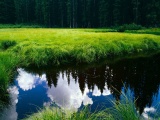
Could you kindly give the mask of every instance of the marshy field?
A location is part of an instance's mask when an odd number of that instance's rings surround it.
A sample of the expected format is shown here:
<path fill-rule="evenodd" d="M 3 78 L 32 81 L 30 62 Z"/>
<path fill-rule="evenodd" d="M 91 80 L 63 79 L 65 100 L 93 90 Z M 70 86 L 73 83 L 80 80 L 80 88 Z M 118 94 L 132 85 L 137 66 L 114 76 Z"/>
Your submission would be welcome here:
<path fill-rule="evenodd" d="M 157 31 L 152 33 L 151 29 L 148 35 L 148 30 L 144 31 L 137 32 L 133 31 L 135 33 L 125 33 L 111 32 L 107 32 L 107 30 L 101 29 L 48 29 L 40 28 L 36 29 L 32 28 L 29 29 L 22 28 L 18 29 L 0 29 L 0 45 L 1 53 L 8 53 L 15 54 L 21 57 L 21 61 L 24 58 L 26 62 L 30 64 L 34 64 L 38 66 L 42 66 L 48 64 L 58 65 L 63 64 L 70 62 L 83 63 L 88 63 L 95 62 L 103 58 L 107 58 L 111 56 L 118 56 L 130 54 L 130 55 L 138 53 L 144 53 L 159 50 L 160 39 L 160 35 L 155 35 L 155 33 L 160 31 L 160 29 L 154 29 Z"/>
<path fill-rule="evenodd" d="M 78 76 L 78 78 L 80 89 L 82 96 L 92 94 L 88 91 L 94 91 L 97 85 L 99 92 L 104 93 L 103 90 L 107 89 L 110 93 L 114 93 L 116 94 L 112 96 L 118 101 L 121 97 L 117 97 L 116 89 L 120 93 L 125 91 L 124 88 L 130 89 L 138 94 L 147 92 L 147 89 L 152 82 L 152 79 L 157 81 L 160 77 L 158 74 L 159 70 L 158 65 L 159 67 L 160 37 L 160 28 L 154 28 L 138 30 L 128 30 L 124 32 L 118 32 L 113 29 L 68 29 L 34 28 L 12 28 L 0 28 L 0 105 L 0 113 L 2 113 L 2 118 L 6 119 L 3 114 L 7 114 L 8 105 L 12 107 L 12 99 L 10 95 L 13 88 L 19 88 L 18 94 L 21 94 L 20 87 L 23 91 L 30 90 L 33 87 L 26 88 L 21 86 L 20 82 L 23 77 L 22 73 L 29 76 L 22 82 L 26 82 L 30 86 L 32 82 L 28 83 L 27 80 L 31 75 L 35 75 L 35 79 L 38 79 L 36 75 L 39 74 L 39 79 L 45 74 L 48 80 L 45 84 L 50 86 L 51 90 L 53 83 L 55 87 L 61 83 L 53 81 L 60 78 L 61 74 L 66 73 L 66 78 L 76 79 L 76 75 L 85 71 L 84 74 Z M 41 111 L 37 111 L 37 109 L 33 111 L 29 110 L 18 117 L 19 118 L 33 120 L 49 119 L 62 120 L 71 119 L 75 120 L 96 119 L 105 119 L 109 120 L 120 119 L 127 120 L 131 119 L 135 120 L 144 119 L 141 114 L 145 116 L 143 111 L 146 106 L 153 106 L 146 102 L 142 105 L 135 104 L 141 96 L 137 94 L 133 101 L 128 98 L 124 94 L 126 102 L 117 102 L 113 100 L 111 103 L 113 103 L 112 109 L 103 109 L 101 112 L 99 107 L 98 112 L 89 111 L 90 108 L 81 106 L 77 107 L 82 109 L 77 112 L 72 113 L 69 109 L 67 113 L 62 109 L 66 103 L 62 100 L 61 104 L 57 102 L 54 97 L 50 98 L 59 108 L 50 107 L 52 108 L 45 107 L 44 110 L 40 104 Z M 125 74 L 126 70 L 121 78 L 119 75 L 115 81 L 119 79 L 119 82 L 112 85 L 114 77 L 119 74 L 126 69 L 130 72 L 126 78 Z M 159 96 L 159 87 L 156 87 L 156 90 L 153 90 L 148 99 L 151 99 L 155 95 Z M 134 79 L 139 80 L 141 85 L 134 87 L 137 83 L 133 85 Z M 90 81 L 89 77 L 98 78 L 94 83 L 85 81 Z M 48 74 L 51 77 L 47 77 L 47 72 L 46 68 L 55 69 L 58 71 L 51 70 Z M 30 72 L 24 69 L 32 68 L 30 67 L 38 69 Z M 108 72 L 110 78 L 103 80 L 102 79 Z M 97 70 L 100 73 L 104 72 L 105 74 L 95 76 Z M 72 85 L 73 81 L 68 79 L 68 84 Z M 137 91 L 140 87 L 144 88 L 142 92 Z M 153 115 L 152 118 L 158 119 L 159 116 Z M 114 90 L 112 87 L 106 88 L 106 84 L 114 87 Z M 107 80 L 110 79 L 110 82 L 105 84 L 105 80 Z M 30 112 L 40 112 L 32 115 Z M 102 63 L 104 67 L 99 67 L 100 63 Z M 123 66 L 117 67 L 115 66 L 123 65 L 123 63 L 127 63 Z M 87 84 L 88 94 L 85 93 L 86 89 Z M 133 81 L 128 83 L 127 78 Z M 29 113 L 28 119 L 24 117 Z M 123 85 L 118 88 L 116 88 L 119 84 Z M 130 76 L 136 77 L 132 80 Z M 81 67 L 80 69 L 71 67 L 77 67 Z M 104 85 L 100 85 L 104 80 Z M 137 109 L 140 105 L 139 113 Z M 119 70 L 115 75 L 114 72 L 118 70 Z M 38 72 L 40 68 L 43 71 Z M 150 76 L 151 72 L 154 77 Z M 117 57 L 119 59 L 114 62 Z M 158 86 L 160 82 L 156 82 Z M 66 100 L 62 96 L 61 99 Z M 148 115 L 148 119 L 152 119 Z M 91 102 L 82 105 L 87 105 Z M 142 86 L 146 84 L 147 87 Z M 158 115 L 160 111 L 157 110 Z M 135 74 L 132 74 L 133 70 Z M 139 75 L 138 77 L 133 75 Z M 40 89 L 38 93 L 41 93 Z M 81 98 L 77 98 L 79 101 Z M 58 68 L 64 68 L 62 69 L 57 69 Z M 140 63 L 136 61 L 141 61 Z M 148 65 L 151 66 L 144 67 Z M 138 79 L 143 77 L 143 79 Z M 154 87 L 155 89 L 156 83 Z M 150 62 L 143 62 L 148 61 Z"/>

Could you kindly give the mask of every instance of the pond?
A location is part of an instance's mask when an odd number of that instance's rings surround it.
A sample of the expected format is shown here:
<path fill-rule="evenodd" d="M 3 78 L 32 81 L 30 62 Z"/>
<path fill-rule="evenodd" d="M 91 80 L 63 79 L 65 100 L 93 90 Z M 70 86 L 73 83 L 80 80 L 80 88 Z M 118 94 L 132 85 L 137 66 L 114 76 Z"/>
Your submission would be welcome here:
<path fill-rule="evenodd" d="M 160 113 L 159 107 L 160 97 L 160 61 L 160 55 L 154 55 L 156 56 L 146 58 L 142 57 L 141 58 L 127 59 L 120 60 L 114 63 L 104 62 L 97 65 L 77 66 L 55 67 L 39 69 L 33 68 L 26 68 L 28 69 L 21 68 L 17 68 L 18 74 L 13 82 L 8 89 L 10 100 L 9 104 L 1 111 L 1 115 L 0 119 L 5 120 L 15 120 L 25 118 L 26 116 L 36 112 L 40 109 L 46 106 L 55 106 L 74 111 L 78 111 L 85 105 L 90 105 L 92 111 L 112 107 L 111 101 L 117 100 L 121 99 L 120 91 L 125 92 L 123 93 L 129 92 L 131 97 L 136 100 L 136 107 L 139 112 L 145 117 L 152 117 Z"/>

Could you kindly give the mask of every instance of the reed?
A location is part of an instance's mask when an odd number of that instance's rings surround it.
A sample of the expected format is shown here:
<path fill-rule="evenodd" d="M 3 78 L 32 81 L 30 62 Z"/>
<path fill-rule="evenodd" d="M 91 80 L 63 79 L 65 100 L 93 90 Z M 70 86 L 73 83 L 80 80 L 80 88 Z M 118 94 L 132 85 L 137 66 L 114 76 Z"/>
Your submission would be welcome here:
<path fill-rule="evenodd" d="M 160 48 L 160 36 L 156 35 L 146 34 L 138 34 L 111 32 L 107 32 L 111 29 L 57 29 L 35 28 L 2 28 L 0 31 L 0 82 L 3 86 L 7 86 L 9 80 L 14 68 L 19 65 L 22 66 L 35 65 L 41 67 L 41 66 L 60 65 L 71 63 L 78 64 L 85 63 L 90 64 L 94 62 L 98 62 L 102 59 L 107 59 L 119 56 L 147 53 L 150 52 L 150 53 L 159 52 Z M 160 29 L 156 29 L 158 32 Z"/>
<path fill-rule="evenodd" d="M 143 119 L 143 115 L 142 117 L 138 112 L 138 111 L 135 106 L 136 100 L 133 100 L 133 99 L 129 92 L 125 93 L 127 94 L 123 93 L 119 93 L 121 94 L 121 100 L 119 101 L 110 101 L 113 103 L 113 107 L 109 109 L 106 109 L 106 112 L 109 112 L 112 116 L 114 119 L 115 120 L 138 120 Z"/>
<path fill-rule="evenodd" d="M 30 115 L 26 118 L 24 120 L 61 120 L 146 120 L 146 119 L 143 115 L 143 113 L 141 116 L 135 106 L 135 104 L 136 100 L 131 99 L 127 94 L 122 93 L 122 100 L 118 101 L 110 101 L 113 103 L 113 107 L 105 109 L 106 110 L 94 111 L 96 112 L 91 112 L 89 107 L 88 106 L 83 108 L 83 109 L 77 112 L 72 113 L 71 111 L 67 111 L 67 112 L 59 108 L 48 107 L 40 110 L 38 113 L 33 113 L 35 114 Z M 148 118 L 148 120 L 152 119 L 155 120 L 160 119 L 155 114 L 155 118 Z"/>
<path fill-rule="evenodd" d="M 45 108 L 39 111 L 39 112 L 29 116 L 23 120 L 103 120 L 101 119 L 106 120 L 114 120 L 112 116 L 103 112 L 99 112 L 93 113 L 90 112 L 88 107 L 84 107 L 84 109 L 82 109 L 82 110 L 75 113 L 70 112 L 72 111 L 66 111 L 68 112 L 61 110 L 63 109 L 55 108 L 47 108 L 49 107 Z"/>
<path fill-rule="evenodd" d="M 160 36 L 156 35 L 146 34 L 133 34 L 129 33 L 107 32 L 93 32 L 99 29 L 57 29 L 27 28 L 29 29 L 23 28 L 15 29 L 0 29 L 0 43 L 1 51 L 6 52 L 12 52 L 17 55 L 20 55 L 22 60 L 26 61 L 29 65 L 35 64 L 36 66 L 57 65 L 65 64 L 74 62 L 75 63 L 91 63 L 96 62 L 102 59 L 107 59 L 111 57 L 127 55 L 131 55 L 135 54 L 159 51 L 160 49 Z M 10 45 L 12 46 L 4 50 L 2 46 L 2 41 L 6 41 L 9 43 L 15 42 L 16 44 Z M 98 30 L 101 31 L 101 29 Z"/>
<path fill-rule="evenodd" d="M 19 61 L 20 59 L 15 55 L 11 53 L 6 53 L 0 52 L 0 91 L 2 91 L 6 92 L 6 90 L 8 86 L 8 85 L 13 77 L 14 73 L 16 72 L 15 68 L 18 67 L 19 63 Z"/>

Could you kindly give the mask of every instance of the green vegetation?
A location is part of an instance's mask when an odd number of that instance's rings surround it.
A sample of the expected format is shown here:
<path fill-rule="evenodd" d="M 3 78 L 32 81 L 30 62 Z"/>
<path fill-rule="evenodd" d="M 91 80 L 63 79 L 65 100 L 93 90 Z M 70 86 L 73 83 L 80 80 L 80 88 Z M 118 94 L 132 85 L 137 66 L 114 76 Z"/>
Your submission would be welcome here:
<path fill-rule="evenodd" d="M 112 117 L 110 115 L 106 114 L 102 113 L 104 112 L 95 113 L 91 113 L 87 107 L 85 108 L 84 109 L 80 111 L 75 113 L 71 113 L 71 111 L 63 111 L 62 109 L 56 108 L 45 108 L 39 111 L 39 112 L 32 115 L 25 119 L 26 120 L 87 120 L 85 119 L 90 120 L 96 120 L 98 119 L 105 118 L 107 119 L 108 117 L 108 120 L 112 120 Z"/>
<path fill-rule="evenodd" d="M 40 25 L 30 24 L 0 24 L 0 29 L 7 28 L 43 28 L 45 26 Z"/>
<path fill-rule="evenodd" d="M 18 60 L 20 60 L 17 56 L 12 53 L 6 52 L 8 53 L 2 52 L 0 52 L 0 94 L 1 92 L 0 97 L 0 110 L 7 104 L 9 103 L 9 99 L 10 99 L 8 95 L 7 89 L 10 82 L 13 77 L 13 74 L 14 76 L 16 70 L 14 69 L 19 65 L 20 61 Z"/>
<path fill-rule="evenodd" d="M 16 55 L 10 53 L 6 53 L 0 52 L 0 85 L 4 85 L 3 86 L 2 90 L 3 89 L 8 87 L 8 84 L 10 80 L 13 75 L 14 71 L 13 71 L 16 66 L 18 66 L 19 62 L 18 56 L 17 58 Z M 0 89 L 1 91 L 1 86 Z"/>
<path fill-rule="evenodd" d="M 38 29 L 31 28 L 25 29 L 27 28 L 17 28 L 19 29 L 14 28 L 10 29 L 9 27 L 5 29 L 0 29 L 0 82 L 9 80 L 8 75 L 12 73 L 11 71 L 19 64 L 23 66 L 30 65 L 42 66 L 53 65 L 59 65 L 71 63 L 73 62 L 77 64 L 80 63 L 87 63 L 96 62 L 102 59 L 108 59 L 116 56 L 129 55 L 152 52 L 158 52 L 160 48 L 160 36 L 156 35 L 146 34 L 137 34 L 138 32 L 142 33 L 144 31 L 139 31 L 135 34 L 128 33 L 106 32 L 111 30 L 105 29 L 48 29 L 36 28 Z M 160 29 L 157 29 L 158 33 Z"/>
<path fill-rule="evenodd" d="M 14 41 L 5 40 L 7 41 L 2 41 L 1 43 L 1 47 L 4 51 L 5 50 L 12 46 L 16 45 L 16 42 Z"/>
<path fill-rule="evenodd" d="M 107 59 L 111 58 L 115 56 L 128 55 L 133 55 L 133 54 L 159 51 L 160 45 L 160 36 L 155 35 L 143 34 L 118 33 L 116 32 L 102 32 L 109 29 L 41 29 L 43 28 L 33 29 L 34 28 L 27 29 L 23 28 L 15 29 L 11 29 L 0 29 L 0 82 L 6 83 L 2 86 L 6 86 L 9 80 L 8 75 L 12 73 L 11 71 L 19 64 L 26 66 L 27 65 L 45 66 L 48 65 L 58 65 L 70 63 L 74 62 L 75 63 L 87 63 L 96 62 L 102 59 Z"/>
<path fill-rule="evenodd" d="M 29 64 L 33 64 L 39 66 L 45 66 L 49 64 L 55 65 L 59 65 L 73 62 L 80 63 L 87 63 L 96 62 L 101 59 L 105 58 L 105 59 L 113 56 L 130 55 L 139 53 L 143 53 L 153 51 L 158 51 L 160 47 L 160 36 L 144 34 L 114 33 L 108 32 L 104 33 L 98 32 L 92 32 L 95 30 L 93 29 L 40 29 L 42 28 L 36 29 L 28 29 L 23 28 L 19 29 L 0 29 L 0 41 L 1 51 L 6 52 L 10 52 L 19 56 L 20 56 L 20 59 L 25 61 Z"/>
<path fill-rule="evenodd" d="M 135 23 L 147 27 L 151 26 L 154 27 L 159 27 L 160 25 L 159 21 L 160 21 L 160 0 L 122 0 L 85 0 L 0 0 L 0 7 L 1 8 L 0 15 L 0 23 L 2 24 L 6 23 L 7 24 L 29 24 L 27 25 L 35 24 L 42 25 L 48 27 L 60 27 L 65 28 L 63 27 L 71 28 L 69 27 L 76 28 L 92 28 L 105 27 L 120 26 L 124 24 L 128 24 Z"/>
<path fill-rule="evenodd" d="M 129 93 L 130 92 L 125 93 L 121 93 L 117 92 L 122 95 L 120 96 L 122 97 L 120 101 L 110 101 L 113 105 L 112 107 L 97 111 L 91 112 L 91 110 L 89 106 L 87 106 L 77 112 L 73 112 L 68 110 L 64 110 L 60 108 L 52 107 L 47 107 L 40 110 L 38 112 L 28 116 L 23 120 L 147 120 L 145 119 L 151 120 L 149 119 L 156 120 L 160 120 L 156 114 L 154 116 L 150 117 L 149 115 L 147 119 L 146 117 L 148 116 L 143 116 L 143 114 L 141 115 L 138 110 L 137 110 L 135 105 L 136 101 L 137 100 L 133 100 L 133 99 Z"/>
<path fill-rule="evenodd" d="M 96 112 L 91 113 L 89 107 L 85 107 L 85 108 L 75 113 L 70 113 L 72 112 L 68 111 L 67 112 L 61 109 L 57 108 L 45 108 L 39 111 L 39 112 L 29 116 L 25 120 L 60 120 L 138 120 L 142 119 L 143 120 L 143 118 L 136 110 L 134 102 L 130 99 L 126 97 L 127 96 L 123 94 L 124 100 L 120 101 L 112 102 L 113 103 L 113 107 L 104 110 L 98 111 L 94 111 Z"/>
<path fill-rule="evenodd" d="M 118 32 L 123 32 L 127 30 L 139 30 L 143 28 L 141 25 L 137 25 L 133 23 L 134 24 L 124 24 L 123 26 L 119 26 L 117 29 Z"/>
<path fill-rule="evenodd" d="M 127 33 L 132 33 L 143 34 L 147 34 L 160 35 L 160 28 L 149 28 L 151 29 L 146 29 L 136 30 L 132 30 L 124 31 Z"/>
<path fill-rule="evenodd" d="M 137 111 L 136 107 L 135 106 L 135 102 L 137 101 L 134 101 L 130 98 L 132 98 L 131 95 L 127 96 L 126 94 L 122 93 L 122 99 L 121 101 L 117 101 L 113 102 L 113 108 L 110 109 L 105 112 L 109 112 L 112 116 L 114 119 L 115 120 L 140 120 L 140 116 L 141 116 Z"/>

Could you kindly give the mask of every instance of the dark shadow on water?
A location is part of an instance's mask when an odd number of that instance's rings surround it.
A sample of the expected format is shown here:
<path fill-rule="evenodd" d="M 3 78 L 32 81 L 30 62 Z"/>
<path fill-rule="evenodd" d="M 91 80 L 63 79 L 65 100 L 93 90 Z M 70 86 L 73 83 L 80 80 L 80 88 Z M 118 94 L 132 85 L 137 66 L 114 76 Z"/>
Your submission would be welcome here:
<path fill-rule="evenodd" d="M 89 65 L 74 65 L 74 64 L 67 66 L 62 66 L 60 67 L 56 66 L 52 66 L 44 68 L 35 68 L 37 67 L 23 68 L 26 69 L 21 71 L 28 75 L 27 76 L 26 80 L 23 81 L 25 84 L 28 79 L 32 83 L 29 79 L 30 77 L 36 79 L 35 83 L 35 87 L 27 88 L 21 83 L 24 88 L 22 89 L 18 83 L 18 80 L 15 80 L 15 85 L 11 86 L 11 90 L 14 90 L 14 86 L 18 92 L 12 95 L 17 95 L 14 101 L 17 100 L 19 102 L 14 104 L 15 110 L 18 114 L 18 118 L 23 118 L 29 113 L 37 112 L 37 107 L 43 107 L 44 102 L 48 102 L 49 99 L 46 93 L 49 90 L 53 92 L 54 89 L 57 92 L 63 88 L 60 87 L 57 89 L 60 80 L 61 84 L 68 83 L 65 87 L 71 85 L 79 85 L 78 89 L 80 89 L 80 93 L 85 94 L 85 87 L 89 90 L 87 93 L 88 98 L 92 98 L 93 103 L 91 106 L 92 109 L 101 109 L 101 107 L 97 106 L 98 104 L 103 107 L 111 107 L 111 103 L 107 102 L 106 98 L 120 100 L 121 96 L 120 92 L 125 92 L 123 88 L 128 89 L 133 93 L 133 98 L 136 99 L 136 106 L 140 113 L 142 114 L 145 108 L 153 106 L 153 102 L 157 99 L 160 99 L 159 91 L 160 81 L 160 54 L 156 54 L 151 57 L 144 57 L 121 59 L 116 60 L 111 62 L 107 61 L 95 64 Z M 0 102 L 3 101 L 9 105 L 10 97 L 5 94 L 0 94 Z M 36 86 L 36 82 L 41 78 L 35 76 L 37 75 L 41 76 L 45 75 L 47 81 L 41 81 L 41 84 Z M 94 88 L 99 90 L 100 92 L 99 96 L 93 95 Z M 67 90 L 64 88 L 61 92 L 61 94 Z M 105 90 L 110 93 L 103 94 Z M 65 79 L 68 82 L 62 83 Z M 61 100 L 64 96 L 60 97 Z M 31 103 L 33 105 L 27 105 Z M 74 83 L 79 83 L 77 84 L 72 84 Z M 56 93 L 57 97 L 59 97 Z M 73 88 L 68 89 L 70 90 Z M 34 106 L 39 105 L 36 107 Z"/>
<path fill-rule="evenodd" d="M 25 69 L 28 71 L 32 73 L 37 73 L 41 76 L 44 72 L 45 73 L 48 81 L 48 85 L 50 88 L 53 84 L 56 88 L 58 81 L 58 77 L 60 73 L 60 72 L 67 77 L 68 81 L 68 84 L 70 84 L 70 77 L 74 78 L 75 82 L 79 82 L 79 86 L 82 93 L 84 92 L 85 87 L 86 83 L 89 89 L 93 91 L 95 84 L 101 92 L 102 94 L 105 87 L 106 83 L 108 88 L 109 89 L 116 100 L 120 100 L 120 96 L 119 92 L 121 92 L 125 84 L 125 88 L 128 89 L 129 88 L 134 94 L 133 96 L 136 100 L 137 98 L 136 105 L 141 114 L 146 106 L 151 106 L 153 101 L 153 97 L 157 96 L 158 94 L 160 82 L 160 55 L 158 54 L 148 58 L 143 57 L 134 59 L 125 59 L 118 61 L 115 63 L 107 63 L 100 65 L 91 65 L 86 67 L 84 66 L 73 66 L 75 65 L 68 67 L 59 67 L 40 69 L 33 68 L 31 69 Z"/>
<path fill-rule="evenodd" d="M 10 104 L 10 100 L 9 93 L 3 89 L 0 89 L 0 112 L 1 112 L 3 108 L 8 106 Z"/>

